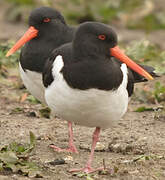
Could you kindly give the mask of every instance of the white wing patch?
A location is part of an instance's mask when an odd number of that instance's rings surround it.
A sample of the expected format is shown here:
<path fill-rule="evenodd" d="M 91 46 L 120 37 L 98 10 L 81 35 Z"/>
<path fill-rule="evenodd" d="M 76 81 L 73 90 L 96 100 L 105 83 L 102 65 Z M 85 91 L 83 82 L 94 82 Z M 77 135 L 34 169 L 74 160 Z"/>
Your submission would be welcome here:
<path fill-rule="evenodd" d="M 61 55 L 58 55 L 54 61 L 52 71 L 53 76 L 57 78 L 57 77 L 61 76 L 61 73 L 60 72 L 64 65 L 64 63 Z"/>
<path fill-rule="evenodd" d="M 123 79 L 122 83 L 124 87 L 127 87 L 128 79 L 128 70 L 126 64 L 123 63 L 121 66 L 121 70 L 123 73 Z"/>

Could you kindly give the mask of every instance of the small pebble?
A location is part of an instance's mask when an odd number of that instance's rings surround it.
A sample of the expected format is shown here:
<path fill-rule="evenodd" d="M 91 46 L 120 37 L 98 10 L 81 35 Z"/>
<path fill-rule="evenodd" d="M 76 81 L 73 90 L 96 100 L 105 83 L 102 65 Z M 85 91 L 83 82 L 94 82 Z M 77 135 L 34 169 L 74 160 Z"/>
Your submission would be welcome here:
<path fill-rule="evenodd" d="M 73 161 L 73 157 L 71 156 L 67 156 L 63 159 L 66 161 Z"/>
<path fill-rule="evenodd" d="M 63 159 L 55 159 L 54 161 L 48 162 L 50 165 L 54 165 L 53 166 L 66 164 L 65 160 Z"/>

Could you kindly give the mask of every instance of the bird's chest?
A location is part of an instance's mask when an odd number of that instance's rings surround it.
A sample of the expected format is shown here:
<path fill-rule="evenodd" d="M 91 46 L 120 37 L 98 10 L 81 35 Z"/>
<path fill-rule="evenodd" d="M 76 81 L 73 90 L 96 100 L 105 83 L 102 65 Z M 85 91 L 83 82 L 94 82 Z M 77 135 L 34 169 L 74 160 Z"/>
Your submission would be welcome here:
<path fill-rule="evenodd" d="M 107 128 L 112 126 L 114 122 L 118 121 L 124 114 L 126 112 L 128 104 L 128 94 L 126 89 L 120 88 L 115 91 L 101 91 L 96 89 L 84 90 L 71 89 L 65 82 L 60 83 L 60 82 L 55 81 L 46 89 L 46 98 L 47 102 L 51 109 L 52 109 L 62 118 L 69 121 L 73 121 L 75 123 L 86 126 L 93 127 L 98 127 Z"/>
<path fill-rule="evenodd" d="M 42 74 L 37 72 L 28 70 L 24 71 L 22 67 L 19 62 L 19 67 L 21 79 L 22 79 L 23 83 L 29 92 L 36 98 L 43 103 L 47 103 L 45 102 L 44 93 L 44 89 L 45 89 L 42 82 Z"/>
<path fill-rule="evenodd" d="M 41 72 L 42 74 L 43 68 L 47 59 L 52 51 L 56 46 L 56 45 L 49 42 L 43 40 L 37 41 L 33 40 L 33 41 L 28 42 L 23 48 L 21 55 L 20 62 L 23 69 L 27 69 L 31 71 L 34 71 Z"/>

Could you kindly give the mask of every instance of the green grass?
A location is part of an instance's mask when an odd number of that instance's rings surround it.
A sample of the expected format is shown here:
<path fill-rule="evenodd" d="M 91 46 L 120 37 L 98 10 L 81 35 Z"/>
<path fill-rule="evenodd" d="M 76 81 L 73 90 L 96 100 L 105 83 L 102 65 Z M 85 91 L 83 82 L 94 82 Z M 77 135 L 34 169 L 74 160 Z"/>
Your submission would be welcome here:
<path fill-rule="evenodd" d="M 29 139 L 31 141 L 28 143 L 22 144 L 17 142 L 13 142 L 8 145 L 1 147 L 0 152 L 0 173 L 10 172 L 11 173 L 17 173 L 21 174 L 25 176 L 33 177 L 42 177 L 41 173 L 41 169 L 36 163 L 29 160 L 30 154 L 35 147 L 36 141 L 36 139 L 33 133 L 31 131 Z"/>
<path fill-rule="evenodd" d="M 135 41 L 125 48 L 125 53 L 132 59 L 138 63 L 141 64 L 149 65 L 154 67 L 157 73 L 161 75 L 165 74 L 165 51 L 161 51 L 159 47 L 153 44 L 147 40 L 142 40 L 140 41 Z M 157 81 L 153 87 L 151 88 L 136 89 L 134 96 L 134 100 L 138 100 L 143 103 L 153 103 L 151 104 L 159 103 L 163 103 L 165 100 L 165 85 L 158 81 Z M 138 111 L 147 110 L 143 108 L 142 109 L 138 109 Z"/>
<path fill-rule="evenodd" d="M 8 42 L 10 43 L 0 44 L 0 66 L 4 65 L 5 66 L 13 66 L 17 64 L 18 62 L 20 51 L 21 50 L 16 51 L 15 53 L 8 57 L 6 57 L 6 55 L 7 51 L 15 44 L 12 42 Z"/>
<path fill-rule="evenodd" d="M 156 70 L 156 72 L 163 74 L 165 74 L 165 51 L 161 51 L 160 48 L 153 44 L 147 40 L 138 40 L 140 41 L 135 41 L 131 43 L 131 45 L 126 47 L 126 54 L 138 63 L 149 65 L 153 66 Z"/>
<path fill-rule="evenodd" d="M 13 46 L 13 45 L 12 41 L 11 43 L 0 44 L 0 78 L 1 76 L 3 77 L 7 77 L 8 73 L 8 67 L 16 67 L 18 65 L 18 61 L 20 52 L 20 50 L 19 50 L 12 55 L 8 57 L 6 57 L 6 54 L 9 49 Z"/>
<path fill-rule="evenodd" d="M 157 81 L 153 87 L 148 89 L 144 88 L 145 89 L 136 89 L 135 93 L 133 98 L 136 100 L 137 100 L 142 103 L 159 104 L 160 104 L 164 105 L 165 99 L 165 85 L 158 81 Z M 139 109 L 137 109 L 138 112 L 148 110 L 146 109 L 150 110 L 150 107 L 149 109 L 147 108 L 142 107 Z"/>

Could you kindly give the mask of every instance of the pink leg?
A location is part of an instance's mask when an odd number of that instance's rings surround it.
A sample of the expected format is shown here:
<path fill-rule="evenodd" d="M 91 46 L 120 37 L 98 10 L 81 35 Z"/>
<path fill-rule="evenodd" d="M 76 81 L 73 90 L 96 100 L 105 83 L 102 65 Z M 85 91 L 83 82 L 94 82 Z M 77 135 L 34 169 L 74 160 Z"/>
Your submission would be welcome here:
<path fill-rule="evenodd" d="M 68 122 L 69 136 L 69 147 L 66 149 L 62 149 L 58 147 L 56 147 L 55 145 L 51 145 L 49 146 L 55 150 L 53 151 L 62 152 L 71 152 L 78 153 L 78 151 L 75 146 L 73 140 L 73 134 L 72 123 L 70 122 Z"/>
<path fill-rule="evenodd" d="M 81 171 L 86 173 L 90 173 L 95 172 L 95 171 L 104 169 L 103 167 L 95 169 L 94 170 L 91 166 L 92 160 L 93 162 L 94 151 L 97 143 L 99 139 L 100 129 L 101 128 L 97 127 L 96 128 L 93 134 L 93 139 L 92 144 L 91 153 L 87 162 L 84 168 L 78 169 L 73 169 L 69 171 L 72 172 L 76 172 Z"/>
<path fill-rule="evenodd" d="M 74 146 L 73 138 L 73 134 L 72 123 L 70 122 L 68 122 L 69 134 L 69 148 L 71 151 L 72 152 L 78 153 L 78 151 L 75 145 Z"/>

